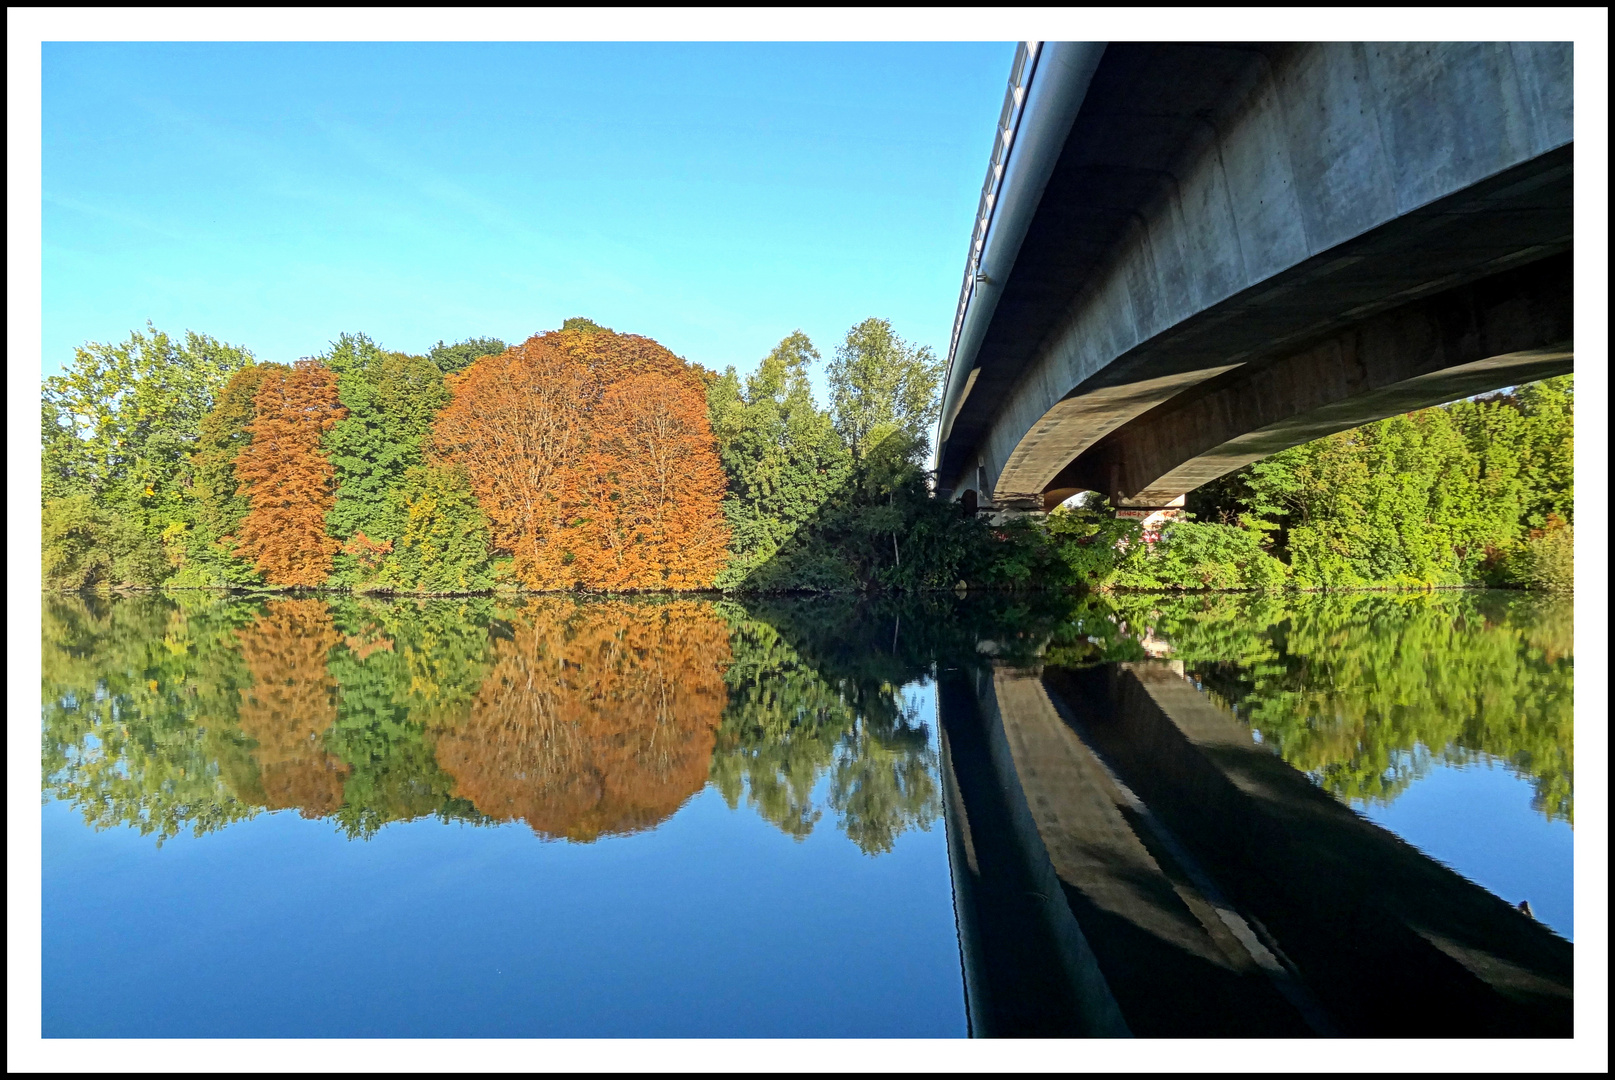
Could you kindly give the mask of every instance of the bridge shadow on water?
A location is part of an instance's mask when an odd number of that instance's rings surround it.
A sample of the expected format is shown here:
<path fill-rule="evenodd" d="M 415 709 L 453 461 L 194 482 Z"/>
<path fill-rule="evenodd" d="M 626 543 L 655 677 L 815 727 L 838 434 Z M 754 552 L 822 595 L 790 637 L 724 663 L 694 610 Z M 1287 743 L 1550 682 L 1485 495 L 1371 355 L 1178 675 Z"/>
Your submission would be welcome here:
<path fill-rule="evenodd" d="M 1136 662 L 1073 669 L 995 664 L 942 670 L 939 681 L 945 800 L 973 1032 L 989 1036 L 1568 1036 L 1571 1032 L 1572 946 L 1524 914 L 1350 810 L 1280 758 L 1166 662 Z"/>

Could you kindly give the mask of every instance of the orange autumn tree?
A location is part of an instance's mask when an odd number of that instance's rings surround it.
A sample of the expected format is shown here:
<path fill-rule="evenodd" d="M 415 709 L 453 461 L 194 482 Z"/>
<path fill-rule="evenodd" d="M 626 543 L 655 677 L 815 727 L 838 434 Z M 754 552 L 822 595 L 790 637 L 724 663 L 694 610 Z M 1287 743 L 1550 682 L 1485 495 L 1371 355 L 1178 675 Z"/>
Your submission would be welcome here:
<path fill-rule="evenodd" d="M 433 442 L 436 457 L 463 466 L 489 525 L 491 547 L 512 555 L 515 581 L 530 588 L 564 589 L 573 584 L 568 528 L 576 509 L 580 464 L 587 438 L 583 423 L 593 383 L 586 368 L 544 338 L 536 337 L 504 353 L 480 359 L 450 382 L 453 398 L 434 423 Z"/>
<path fill-rule="evenodd" d="M 529 589 L 685 589 L 709 587 L 726 560 L 727 531 L 720 511 L 725 481 L 707 414 L 701 372 L 649 338 L 604 331 L 565 330 L 538 335 L 500 355 L 482 358 L 451 382 L 453 398 L 434 424 L 433 451 L 439 461 L 463 466 L 489 525 L 493 548 L 511 556 L 510 578 Z"/>
<path fill-rule="evenodd" d="M 319 586 L 327 580 L 339 542 L 326 534 L 325 517 L 334 504 L 334 470 L 321 449 L 321 439 L 347 412 L 339 403 L 335 373 L 315 360 L 298 360 L 291 370 L 281 369 L 267 372 L 254 399 L 255 416 L 248 428 L 252 441 L 237 454 L 234 467 L 241 494 L 245 494 L 251 507 L 236 532 L 235 555 L 251 559 L 269 584 L 281 586 Z"/>
<path fill-rule="evenodd" d="M 726 482 L 708 417 L 705 391 L 690 380 L 650 372 L 630 375 L 606 387 L 596 412 L 587 471 L 592 485 L 589 518 L 592 543 L 583 546 L 577 571 L 581 585 L 603 589 L 695 589 L 709 587 L 727 560 L 727 533 L 720 508 Z"/>
<path fill-rule="evenodd" d="M 512 615 L 513 635 L 494 643 L 489 670 L 463 719 L 443 721 L 435 740 L 436 762 L 455 781 L 454 794 L 471 802 L 481 814 L 499 820 L 524 820 L 538 835 L 582 841 L 649 828 L 665 820 L 705 785 L 727 695 L 724 676 L 730 660 L 729 629 L 710 604 L 690 601 L 657 604 L 542 597 Z"/>

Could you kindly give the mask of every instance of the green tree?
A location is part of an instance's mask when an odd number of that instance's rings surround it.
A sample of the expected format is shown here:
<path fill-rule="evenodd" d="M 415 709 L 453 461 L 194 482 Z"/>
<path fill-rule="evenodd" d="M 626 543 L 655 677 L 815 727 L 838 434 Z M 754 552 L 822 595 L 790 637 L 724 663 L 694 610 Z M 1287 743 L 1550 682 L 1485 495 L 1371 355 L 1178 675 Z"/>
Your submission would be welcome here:
<path fill-rule="evenodd" d="M 423 442 L 437 413 L 451 398 L 440 368 L 428 358 L 384 351 L 366 336 L 343 334 L 321 360 L 338 373 L 339 397 L 348 414 L 325 436 L 324 447 L 337 474 L 336 500 L 327 518 L 327 531 L 347 544 L 334 566 L 333 582 L 340 585 L 358 585 L 374 579 L 378 556 L 401 537 L 405 527 L 399 490 L 409 469 L 423 464 Z"/>
<path fill-rule="evenodd" d="M 54 400 L 47 390 L 41 403 L 42 469 L 42 499 L 45 504 L 57 499 L 90 494 L 90 477 L 82 448 L 71 418 L 64 413 L 62 404 Z"/>
<path fill-rule="evenodd" d="M 189 331 L 181 342 L 147 324 L 146 333 L 135 331 L 125 343 L 89 343 L 75 350 L 74 358 L 62 374 L 45 379 L 42 397 L 43 501 L 74 495 L 87 495 L 95 508 L 115 513 L 121 526 L 134 525 L 148 541 L 165 546 L 174 565 L 180 564 L 193 509 L 189 494 L 191 455 L 197 446 L 201 422 L 230 375 L 253 360 L 250 351 Z"/>
<path fill-rule="evenodd" d="M 1295 583 L 1304 587 L 1340 588 L 1524 582 L 1515 570 L 1527 564 L 1513 557 L 1536 531 L 1573 518 L 1573 380 L 1565 375 L 1503 393 L 1397 416 L 1280 452 L 1206 487 L 1191 497 L 1191 508 L 1220 527 L 1238 523 L 1271 536 L 1271 553 L 1287 560 Z"/>
<path fill-rule="evenodd" d="M 1509 559 L 1507 566 L 1509 575 L 1513 580 L 1530 588 L 1549 591 L 1570 592 L 1574 586 L 1574 531 L 1572 526 L 1560 523 L 1553 517 L 1547 530 L 1532 530 L 1532 534 Z"/>
<path fill-rule="evenodd" d="M 733 558 L 716 582 L 720 588 L 734 588 L 765 562 L 846 483 L 851 474 L 851 460 L 828 414 L 815 405 L 807 372 L 820 356 L 806 335 L 798 330 L 781 341 L 760 363 L 757 371 L 747 378 L 743 389 L 733 366 L 708 386 L 709 411 L 729 485 L 723 508 L 730 529 Z"/>
<path fill-rule="evenodd" d="M 732 561 L 718 580 L 719 587 L 747 592 L 949 588 L 961 581 L 1015 585 L 1063 581 L 1063 567 L 1035 526 L 989 529 L 984 521 L 965 517 L 960 507 L 930 498 L 929 476 L 921 466 L 928 430 L 935 418 L 939 367 L 928 348 L 912 346 L 893 334 L 888 321 L 871 319 L 851 329 L 828 370 L 833 406 L 828 414 L 815 406 L 806 374 L 819 355 L 800 330 L 781 341 L 743 384 L 732 368 L 709 384 L 709 411 L 730 485 L 724 510 L 731 530 Z"/>
<path fill-rule="evenodd" d="M 403 528 L 375 579 L 377 586 L 408 592 L 442 593 L 490 590 L 494 583 L 489 551 L 488 524 L 463 469 L 453 465 L 421 465 L 410 468 L 394 492 L 395 510 Z"/>
<path fill-rule="evenodd" d="M 892 435 L 906 436 L 905 452 L 917 462 L 924 453 L 939 406 L 937 395 L 942 366 L 929 347 L 910 344 L 894 333 L 889 320 L 869 318 L 848 331 L 827 371 L 835 426 L 855 459 L 863 460 Z"/>
<path fill-rule="evenodd" d="M 51 590 L 74 591 L 93 590 L 122 585 L 149 587 L 162 583 L 172 568 L 160 543 L 133 521 L 95 505 L 90 494 L 81 494 L 49 501 L 42 510 L 42 570 L 44 587 Z"/>
<path fill-rule="evenodd" d="M 1521 470 L 1526 494 L 1523 517 L 1524 523 L 1531 528 L 1546 528 L 1551 514 L 1568 523 L 1574 522 L 1574 449 L 1573 426 L 1574 403 L 1573 376 L 1566 375 L 1520 387 L 1513 397 L 1526 423 L 1527 435 Z"/>
<path fill-rule="evenodd" d="M 428 351 L 427 356 L 445 375 L 460 372 L 483 356 L 502 354 L 507 348 L 506 343 L 495 337 L 473 337 L 451 344 L 440 340 Z"/>

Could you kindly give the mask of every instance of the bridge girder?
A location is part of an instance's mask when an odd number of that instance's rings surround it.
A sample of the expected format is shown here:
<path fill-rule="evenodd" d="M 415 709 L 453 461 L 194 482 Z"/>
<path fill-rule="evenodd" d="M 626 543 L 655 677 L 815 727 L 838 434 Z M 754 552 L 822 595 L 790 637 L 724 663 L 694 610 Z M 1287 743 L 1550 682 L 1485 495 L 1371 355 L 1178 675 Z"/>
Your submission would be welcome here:
<path fill-rule="evenodd" d="M 937 459 L 939 487 L 957 497 L 969 489 L 993 505 L 1041 506 L 1081 487 L 1099 490 L 1122 503 L 1154 505 L 1278 448 L 1400 411 L 1570 369 L 1568 254 L 1572 246 L 1571 58 L 1569 45 L 1507 44 L 1239 46 L 1109 45 L 1096 67 L 1002 288 L 975 356 L 950 356 L 951 374 Z M 1404 348 L 1387 327 L 1417 327 L 1439 295 L 1468 312 L 1466 327 L 1414 334 Z M 1373 376 L 1354 377 L 1345 356 L 1359 339 L 1378 358 Z M 1504 351 L 1477 356 L 1493 340 L 1510 343 Z"/>

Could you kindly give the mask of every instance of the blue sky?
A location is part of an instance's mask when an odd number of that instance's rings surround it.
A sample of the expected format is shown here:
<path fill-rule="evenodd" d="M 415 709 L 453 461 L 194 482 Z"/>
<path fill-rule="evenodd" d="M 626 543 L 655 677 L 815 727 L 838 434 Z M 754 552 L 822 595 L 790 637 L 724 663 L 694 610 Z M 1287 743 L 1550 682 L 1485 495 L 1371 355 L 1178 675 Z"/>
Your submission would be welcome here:
<path fill-rule="evenodd" d="M 171 333 L 192 329 L 252 348 L 260 359 L 282 361 L 317 352 L 341 330 L 365 331 L 389 347 L 420 352 L 438 340 L 488 334 L 516 342 L 576 314 L 657 339 L 695 363 L 748 368 L 786 333 L 803 328 L 827 359 L 847 327 L 871 315 L 890 318 L 899 334 L 945 353 L 973 216 L 1014 44 L 58 44 L 43 48 L 43 373 L 55 373 L 83 341 L 120 339 L 149 319 Z"/>

